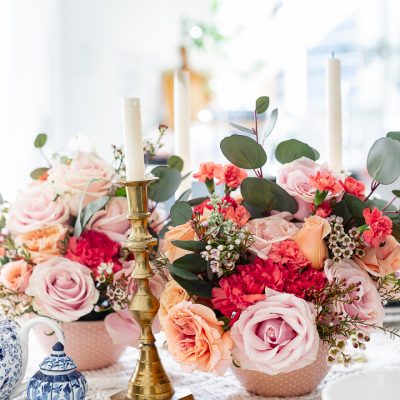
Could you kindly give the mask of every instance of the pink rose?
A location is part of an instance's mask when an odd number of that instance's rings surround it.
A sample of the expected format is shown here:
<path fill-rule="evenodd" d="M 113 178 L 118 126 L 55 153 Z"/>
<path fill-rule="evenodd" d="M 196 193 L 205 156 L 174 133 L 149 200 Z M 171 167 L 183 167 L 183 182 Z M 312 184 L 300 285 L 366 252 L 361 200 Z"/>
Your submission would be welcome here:
<path fill-rule="evenodd" d="M 174 358 L 183 365 L 184 368 L 189 371 L 197 370 L 205 372 L 211 372 L 221 375 L 225 372 L 231 362 L 231 351 L 232 343 L 228 332 L 224 332 L 223 327 L 223 322 L 218 321 L 215 314 L 210 308 L 200 304 L 194 304 L 187 301 L 183 301 L 170 309 L 167 316 L 163 321 L 163 328 L 166 338 L 169 350 Z"/>
<path fill-rule="evenodd" d="M 1 267 L 0 276 L 0 281 L 4 286 L 5 288 L 13 291 L 17 293 L 23 293 L 28 285 L 30 277 L 32 273 L 32 266 L 28 264 L 25 260 L 19 260 L 17 261 L 12 261 L 5 264 Z"/>
<path fill-rule="evenodd" d="M 268 217 L 255 219 L 247 223 L 246 228 L 253 234 L 254 242 L 250 248 L 258 257 L 266 259 L 274 243 L 280 242 L 291 238 L 298 230 L 297 226 L 287 220 L 291 218 L 291 213 L 283 212 Z"/>
<path fill-rule="evenodd" d="M 353 318 L 357 317 L 364 321 L 369 325 L 382 326 L 384 315 L 384 310 L 381 299 L 376 286 L 366 271 L 358 265 L 352 260 L 344 259 L 335 263 L 330 260 L 326 260 L 324 270 L 327 278 L 330 283 L 337 281 L 344 281 L 346 286 L 359 284 L 358 288 L 359 290 L 349 294 L 347 300 L 352 302 L 350 304 L 343 302 L 336 305 L 338 309 Z M 365 330 L 368 331 L 372 330 L 366 325 Z M 360 259 L 358 262 L 361 263 Z"/>
<path fill-rule="evenodd" d="M 291 294 L 276 292 L 270 289 L 266 289 L 267 298 L 252 305 L 242 312 L 241 316 L 231 329 L 231 335 L 234 345 L 232 353 L 234 361 L 244 368 L 272 375 L 294 371 L 311 364 L 316 360 L 319 348 L 319 337 L 315 322 L 315 313 L 311 304 Z"/>
<path fill-rule="evenodd" d="M 39 314 L 45 316 L 64 322 L 69 322 L 74 321 L 89 313 L 93 310 L 93 305 L 99 300 L 99 292 L 96 290 L 92 276 L 89 268 L 78 263 L 62 257 L 56 257 L 35 266 L 26 293 L 33 297 L 33 308 Z"/>
<path fill-rule="evenodd" d="M 311 205 L 313 204 L 316 188 L 311 185 L 310 177 L 315 175 L 319 172 L 330 172 L 326 164 L 320 165 L 313 161 L 305 157 L 303 157 L 283 165 L 279 169 L 277 176 L 277 184 L 283 188 L 295 199 L 298 204 L 298 209 L 294 217 L 295 218 L 301 220 L 310 215 L 311 213 Z M 329 200 L 335 197 L 339 199 L 343 194 L 343 190 L 342 190 L 334 196 L 330 192 L 325 200 Z"/>
<path fill-rule="evenodd" d="M 24 191 L 20 193 L 15 202 L 10 205 L 9 217 L 7 221 L 7 228 L 14 233 L 22 233 L 40 228 L 46 225 L 61 224 L 66 224 L 69 219 L 69 210 L 67 205 L 62 198 L 56 195 L 56 194 L 47 183 L 36 183 L 31 185 Z"/>
<path fill-rule="evenodd" d="M 130 226 L 130 223 L 127 217 L 128 212 L 127 201 L 125 197 L 113 197 L 108 203 L 104 209 L 97 212 L 93 215 L 86 227 L 87 230 L 93 230 L 101 232 L 107 235 L 112 240 L 119 243 L 123 242 L 126 238 L 127 232 Z"/>
<path fill-rule="evenodd" d="M 52 182 L 56 192 L 62 195 L 69 207 L 71 215 L 76 216 L 78 212 L 79 204 L 84 193 L 83 206 L 96 199 L 104 196 L 108 194 L 112 184 L 114 173 L 112 166 L 93 153 L 78 152 L 76 156 L 70 164 L 59 163 L 54 165 L 49 171 L 49 181 Z"/>

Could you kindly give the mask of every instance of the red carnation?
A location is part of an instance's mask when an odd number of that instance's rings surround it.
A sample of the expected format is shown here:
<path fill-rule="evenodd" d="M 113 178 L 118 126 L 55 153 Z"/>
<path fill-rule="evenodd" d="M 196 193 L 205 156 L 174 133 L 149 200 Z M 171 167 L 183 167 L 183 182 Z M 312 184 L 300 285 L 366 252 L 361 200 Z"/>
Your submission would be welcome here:
<path fill-rule="evenodd" d="M 114 265 L 113 271 L 116 272 L 122 269 L 118 259 L 120 251 L 120 245 L 110 239 L 106 234 L 92 230 L 89 230 L 82 233 L 82 235 L 78 238 L 74 236 L 69 241 L 65 257 L 89 267 L 96 275 L 97 271 L 97 267 L 102 263 L 113 263 Z"/>
<path fill-rule="evenodd" d="M 312 268 L 307 268 L 303 270 L 297 270 L 292 268 L 288 268 L 284 291 L 293 294 L 298 297 L 302 298 L 309 301 L 312 300 L 312 291 L 321 291 L 325 287 L 326 283 L 326 279 L 325 275 L 323 271 L 319 271 Z"/>
<path fill-rule="evenodd" d="M 365 198 L 365 184 L 362 182 L 357 180 L 352 177 L 345 177 L 347 178 L 343 181 L 345 182 L 340 182 L 346 193 L 348 193 L 362 200 L 366 199 Z"/>
<path fill-rule="evenodd" d="M 338 180 L 329 172 L 324 172 L 318 171 L 316 175 L 310 177 L 310 182 L 312 186 L 320 191 L 326 191 L 330 192 L 334 195 L 339 193 L 343 190 Z"/>
<path fill-rule="evenodd" d="M 205 200 L 200 204 L 194 208 L 194 212 L 197 212 L 203 215 L 204 209 L 212 210 L 214 208 L 213 207 L 210 203 L 210 199 L 208 198 Z M 221 202 L 223 205 L 224 201 L 236 210 L 237 206 L 238 206 L 236 200 L 230 196 L 225 196 L 221 198 Z M 228 208 L 223 209 L 220 207 L 219 211 L 223 213 L 224 214 Z"/>
<path fill-rule="evenodd" d="M 325 218 L 332 214 L 331 202 L 329 201 L 324 201 L 322 204 L 317 207 L 316 208 L 314 204 L 310 204 L 310 206 L 311 212 L 318 216 L 322 218 Z"/>
<path fill-rule="evenodd" d="M 373 247 L 379 247 L 379 245 L 385 241 L 386 237 L 392 233 L 392 221 L 379 210 L 375 207 L 372 211 L 368 208 L 364 208 L 363 214 L 365 221 L 369 228 L 369 229 L 363 231 L 363 237 L 364 241 Z"/>

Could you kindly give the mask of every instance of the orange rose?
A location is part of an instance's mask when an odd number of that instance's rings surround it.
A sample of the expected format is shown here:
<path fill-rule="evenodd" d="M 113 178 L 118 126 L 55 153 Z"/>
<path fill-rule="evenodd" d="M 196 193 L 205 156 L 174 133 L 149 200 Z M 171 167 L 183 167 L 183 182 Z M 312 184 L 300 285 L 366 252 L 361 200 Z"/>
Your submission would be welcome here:
<path fill-rule="evenodd" d="M 176 281 L 172 280 L 166 284 L 165 288 L 160 297 L 160 301 L 159 318 L 162 324 L 168 314 L 169 310 L 182 301 L 186 301 L 190 299 L 190 296 Z"/>
<path fill-rule="evenodd" d="M 303 226 L 295 235 L 293 239 L 297 244 L 302 252 L 311 263 L 313 268 L 319 270 L 323 268 L 324 261 L 328 256 L 328 249 L 324 239 L 331 231 L 331 228 L 327 220 L 315 215 L 308 218 L 306 218 Z"/>
<path fill-rule="evenodd" d="M 19 246 L 23 246 L 30 254 L 32 262 L 36 264 L 46 261 L 53 257 L 58 256 L 62 254 L 62 243 L 67 235 L 68 228 L 60 224 L 54 225 L 38 229 L 21 234 L 16 237 L 16 242 Z"/>
<path fill-rule="evenodd" d="M 384 276 L 400 270 L 400 243 L 391 235 L 386 238 L 385 244 L 381 247 L 374 248 L 369 246 L 365 250 L 365 256 L 361 259 L 355 259 L 358 265 L 365 269 L 374 276 Z"/>
<path fill-rule="evenodd" d="M 179 248 L 173 245 L 171 241 L 177 240 L 190 241 L 194 240 L 198 240 L 196 233 L 191 226 L 189 222 L 173 227 L 169 227 L 169 231 L 165 235 L 165 239 L 163 249 L 165 256 L 170 260 L 168 261 L 173 262 L 177 259 L 191 252 Z"/>
<path fill-rule="evenodd" d="M 23 293 L 28 285 L 29 283 L 29 279 L 32 273 L 32 266 L 28 264 L 25 260 L 20 260 L 16 261 L 12 261 L 5 264 L 2 266 L 0 274 L 0 281 L 4 286 L 5 288 L 13 291 L 19 293 Z"/>
<path fill-rule="evenodd" d="M 174 306 L 169 312 L 167 317 L 164 322 L 163 326 L 169 350 L 174 358 L 183 365 L 185 369 L 190 371 L 197 370 L 205 372 L 213 372 L 219 375 L 224 373 L 231 363 L 231 354 L 232 342 L 229 332 L 224 332 L 222 322 L 217 320 L 215 313 L 209 307 L 185 301 Z"/>

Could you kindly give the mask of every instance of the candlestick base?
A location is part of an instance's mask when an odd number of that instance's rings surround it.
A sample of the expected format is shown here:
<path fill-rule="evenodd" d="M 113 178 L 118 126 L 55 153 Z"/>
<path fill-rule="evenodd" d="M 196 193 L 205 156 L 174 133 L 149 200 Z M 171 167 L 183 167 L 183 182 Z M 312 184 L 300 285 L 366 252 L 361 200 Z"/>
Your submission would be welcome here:
<path fill-rule="evenodd" d="M 179 388 L 175 388 L 175 393 L 171 399 L 172 400 L 194 400 L 194 398 L 190 390 L 186 389 L 184 389 L 177 387 Z M 109 400 L 149 400 L 142 397 L 128 397 L 126 389 L 122 391 L 109 397 Z"/>

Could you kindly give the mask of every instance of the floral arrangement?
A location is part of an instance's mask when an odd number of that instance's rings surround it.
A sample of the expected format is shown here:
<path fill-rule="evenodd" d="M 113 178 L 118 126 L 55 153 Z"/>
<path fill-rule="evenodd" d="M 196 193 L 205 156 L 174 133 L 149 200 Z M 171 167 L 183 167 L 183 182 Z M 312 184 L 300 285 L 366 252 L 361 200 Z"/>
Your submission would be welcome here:
<path fill-rule="evenodd" d="M 231 124 L 245 134 L 234 134 L 221 140 L 221 151 L 232 164 L 223 166 L 210 162 L 202 164 L 193 177 L 206 184 L 210 196 L 200 202 L 177 202 L 165 239 L 163 250 L 163 261 L 172 276 L 161 296 L 160 318 L 170 353 L 187 369 L 223 373 L 232 362 L 235 366 L 272 375 L 294 371 L 314 363 L 320 350 L 324 351 L 328 362 L 349 365 L 352 359 L 349 347 L 364 349 L 373 331 L 382 330 L 396 335 L 396 331 L 383 326 L 386 302 L 399 298 L 400 276 L 399 211 L 395 204 L 400 192 L 394 191 L 392 200 L 384 201 L 373 196 L 379 185 L 392 183 L 400 176 L 400 132 L 391 132 L 373 145 L 368 156 L 367 167 L 372 179 L 371 191 L 367 194 L 365 184 L 341 171 L 331 171 L 326 164 L 318 163 L 319 153 L 307 144 L 295 139 L 285 141 L 276 146 L 275 157 L 281 164 L 275 181 L 265 178 L 263 167 L 268 159 L 264 147 L 275 124 L 278 113 L 275 109 L 267 116 L 265 128 L 260 129 L 259 115 L 267 112 L 269 97 L 260 97 L 255 104 L 253 128 Z M 254 171 L 250 177 L 245 170 Z"/>
<path fill-rule="evenodd" d="M 18 195 L 15 202 L 2 204 L 0 219 L 0 312 L 12 319 L 30 313 L 46 316 L 65 323 L 75 321 L 104 320 L 108 331 L 115 343 L 133 345 L 137 343 L 140 328 L 127 311 L 127 306 L 136 289 L 131 276 L 135 263 L 132 255 L 123 247 L 130 226 L 127 216 L 128 211 L 124 188 L 117 185 L 117 179 L 124 176 L 124 155 L 121 148 L 113 146 L 114 160 L 110 164 L 92 152 L 77 151 L 70 154 L 54 154 L 51 161 L 46 157 L 47 167 L 37 169 L 31 173 L 32 181 Z M 179 157 L 172 156 L 168 165 L 154 168 L 152 173 L 160 178 L 149 190 L 151 216 L 150 226 L 155 237 L 170 219 L 162 204 L 173 195 L 182 181 L 181 171 L 184 164 Z M 160 135 L 155 143 L 145 142 L 146 158 L 151 159 L 161 146 L 161 139 L 167 127 L 160 125 Z M 166 276 L 160 270 L 151 281 L 153 291 L 158 297 L 165 286 Z M 46 134 L 38 134 L 34 144 L 43 155 L 47 138 Z M 184 193 L 181 198 L 186 200 L 190 193 Z M 159 329 L 159 324 L 155 321 L 155 329 Z"/>

